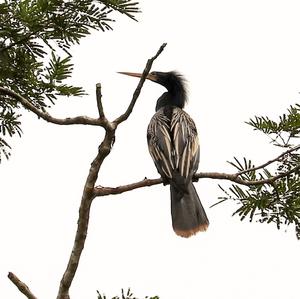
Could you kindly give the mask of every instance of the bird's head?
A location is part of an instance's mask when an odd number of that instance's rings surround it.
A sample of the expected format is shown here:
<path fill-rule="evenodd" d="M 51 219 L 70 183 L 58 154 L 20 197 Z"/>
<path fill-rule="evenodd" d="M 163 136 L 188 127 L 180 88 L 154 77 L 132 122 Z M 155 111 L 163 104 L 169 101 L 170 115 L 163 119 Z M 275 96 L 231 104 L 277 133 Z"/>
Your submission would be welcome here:
<path fill-rule="evenodd" d="M 146 79 L 150 80 L 163 86 L 168 90 L 170 100 L 170 104 L 183 108 L 186 101 L 186 91 L 185 78 L 179 73 L 174 71 L 166 72 L 153 71 L 146 76 Z M 140 78 L 143 74 L 139 73 L 123 72 L 118 72 L 121 74 Z"/>
<path fill-rule="evenodd" d="M 175 88 L 179 85 L 184 86 L 185 84 L 185 80 L 183 76 L 179 73 L 174 71 L 166 72 L 153 71 L 146 76 L 146 79 L 150 80 L 163 86 L 169 91 L 173 90 Z M 142 73 L 124 72 L 118 72 L 118 73 L 126 75 L 140 78 L 143 74 Z"/>

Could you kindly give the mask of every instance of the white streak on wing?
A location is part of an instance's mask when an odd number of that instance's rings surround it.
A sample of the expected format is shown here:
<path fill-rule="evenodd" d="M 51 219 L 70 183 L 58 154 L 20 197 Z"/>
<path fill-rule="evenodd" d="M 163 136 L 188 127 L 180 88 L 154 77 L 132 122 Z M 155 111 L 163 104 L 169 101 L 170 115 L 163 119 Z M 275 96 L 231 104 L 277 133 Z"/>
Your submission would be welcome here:
<path fill-rule="evenodd" d="M 177 168 L 182 176 L 187 177 L 190 175 L 193 170 L 197 168 L 196 164 L 198 161 L 197 157 L 199 149 L 199 145 L 197 136 L 197 132 L 194 121 L 190 118 L 188 114 L 180 109 L 176 108 L 173 110 L 173 114 L 171 124 L 171 130 L 173 139 L 175 168 Z"/>
<path fill-rule="evenodd" d="M 163 154 L 162 158 L 164 162 L 163 167 L 163 169 L 167 177 L 171 178 L 172 177 L 171 172 L 168 161 L 167 161 L 165 156 Z"/>
<path fill-rule="evenodd" d="M 179 131 L 178 129 L 178 125 L 177 123 L 174 129 L 174 142 L 175 158 L 175 167 L 178 168 L 179 164 L 179 160 L 180 156 L 179 151 L 179 140 L 178 135 Z"/>
<path fill-rule="evenodd" d="M 170 158 L 171 156 L 171 139 L 169 134 L 165 126 L 162 126 L 161 129 L 164 139 L 164 144 L 166 145 L 168 153 L 167 153 Z"/>
<path fill-rule="evenodd" d="M 190 163 L 192 159 L 191 152 L 191 143 L 188 143 L 187 146 L 187 151 L 186 155 L 187 155 L 185 167 L 185 177 L 188 177 L 190 170 Z"/>

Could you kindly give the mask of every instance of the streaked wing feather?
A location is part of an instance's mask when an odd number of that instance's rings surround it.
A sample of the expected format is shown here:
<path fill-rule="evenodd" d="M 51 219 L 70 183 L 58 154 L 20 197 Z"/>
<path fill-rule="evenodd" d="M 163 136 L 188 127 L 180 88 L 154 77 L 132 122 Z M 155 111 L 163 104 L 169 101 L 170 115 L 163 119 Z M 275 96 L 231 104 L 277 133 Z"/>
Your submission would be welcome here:
<path fill-rule="evenodd" d="M 149 124 L 147 132 L 148 140 L 148 145 L 149 151 L 155 163 L 156 167 L 158 171 L 162 177 L 172 178 L 172 171 L 174 168 L 172 157 L 172 151 L 170 131 L 170 127 L 169 123 L 168 118 L 164 115 L 162 110 L 159 110 L 152 118 Z"/>
<path fill-rule="evenodd" d="M 171 124 L 171 131 L 173 136 L 174 142 L 175 160 L 175 164 L 180 174 L 184 177 L 192 176 L 197 170 L 199 161 L 199 145 L 196 127 L 194 122 L 188 114 L 181 109 L 175 108 L 173 112 Z"/>
<path fill-rule="evenodd" d="M 190 177 L 197 171 L 199 160 L 199 146 L 196 127 L 193 121 L 188 114 L 179 108 L 173 108 L 171 123 L 161 108 L 152 118 L 147 129 L 148 143 L 149 151 L 155 163 L 157 169 L 162 177 L 172 178 L 173 172 L 176 169 L 182 177 Z"/>

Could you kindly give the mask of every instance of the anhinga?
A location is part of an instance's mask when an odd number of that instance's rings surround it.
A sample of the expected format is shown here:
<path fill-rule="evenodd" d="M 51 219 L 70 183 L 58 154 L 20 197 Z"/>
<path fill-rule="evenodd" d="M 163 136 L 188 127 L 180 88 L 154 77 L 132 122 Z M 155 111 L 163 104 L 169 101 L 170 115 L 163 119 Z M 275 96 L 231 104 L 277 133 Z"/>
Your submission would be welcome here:
<path fill-rule="evenodd" d="M 209 224 L 205 211 L 201 203 L 192 181 L 193 175 L 197 172 L 199 161 L 199 146 L 196 126 L 192 119 L 183 109 L 187 99 L 184 77 L 176 72 L 151 72 L 146 78 L 165 87 L 168 91 L 161 95 L 156 104 L 156 111 L 149 124 L 147 131 L 148 148 L 157 169 L 163 180 L 164 184 L 170 184 L 172 224 L 176 234 L 183 237 L 189 237 L 199 231 L 205 231 Z M 141 78 L 142 74 L 137 73 L 120 72 L 122 74 Z"/>

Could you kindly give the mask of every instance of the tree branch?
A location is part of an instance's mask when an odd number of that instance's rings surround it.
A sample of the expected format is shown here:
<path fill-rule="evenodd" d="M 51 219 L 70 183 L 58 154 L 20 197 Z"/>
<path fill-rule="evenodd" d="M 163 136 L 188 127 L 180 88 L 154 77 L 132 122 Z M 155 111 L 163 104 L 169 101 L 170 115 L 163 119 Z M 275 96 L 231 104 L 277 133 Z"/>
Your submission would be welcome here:
<path fill-rule="evenodd" d="M 142 85 L 141 81 L 138 86 L 131 102 L 126 112 L 115 122 L 109 122 L 104 115 L 101 99 L 101 84 L 96 84 L 96 94 L 98 110 L 100 118 L 96 121 L 104 121 L 105 125 L 103 125 L 106 132 L 103 141 L 99 147 L 98 153 L 91 165 L 86 181 L 83 192 L 79 211 L 79 215 L 74 243 L 66 269 L 61 280 L 59 289 L 57 299 L 70 299 L 69 291 L 77 269 L 79 264 L 81 254 L 83 250 L 87 235 L 88 230 L 90 210 L 92 202 L 95 197 L 95 185 L 100 168 L 105 158 L 109 155 L 115 139 L 115 133 L 118 124 L 126 120 L 129 116 L 139 95 Z M 152 63 L 162 51 L 166 44 L 164 44 L 153 58 L 149 60 L 144 71 L 145 77 L 150 70 Z"/>
<path fill-rule="evenodd" d="M 103 162 L 107 155 L 110 153 L 114 138 L 115 134 L 115 130 L 110 130 L 106 129 L 106 133 L 103 141 L 99 147 L 98 153 L 91 165 L 88 176 L 86 180 L 83 192 L 79 211 L 79 215 L 77 225 L 77 229 L 74 243 L 66 270 L 65 271 L 61 280 L 59 289 L 57 299 L 69 299 L 69 289 L 71 285 L 75 275 L 84 246 L 87 235 L 89 220 L 90 209 L 94 195 L 93 191 L 94 189 L 95 183 L 98 177 L 98 173 Z"/>
<path fill-rule="evenodd" d="M 300 168 L 300 164 L 290 170 L 269 178 L 260 180 L 244 180 L 239 177 L 240 173 L 229 174 L 225 173 L 211 172 L 206 172 L 196 173 L 194 176 L 194 181 L 198 181 L 198 179 L 206 178 L 222 180 L 228 180 L 242 185 L 249 186 L 267 184 L 272 184 L 280 178 L 286 177 L 291 174 L 299 170 Z M 163 183 L 163 181 L 161 178 L 155 179 L 151 179 L 145 178 L 144 180 L 137 182 L 129 184 L 116 187 L 108 187 L 96 186 L 94 189 L 94 197 L 102 196 L 113 195 L 119 194 L 143 187 L 157 185 Z M 253 169 L 248 170 L 243 172 L 244 173 L 252 171 Z"/>
<path fill-rule="evenodd" d="M 96 86 L 96 93 L 97 105 L 99 114 L 99 118 L 93 118 L 86 116 L 79 116 L 71 118 L 66 118 L 62 119 L 53 117 L 48 113 L 44 112 L 37 108 L 25 98 L 17 93 L 13 91 L 6 88 L 0 86 L 0 94 L 6 95 L 13 98 L 19 102 L 27 109 L 34 113 L 39 117 L 43 119 L 48 122 L 60 125 L 71 125 L 78 124 L 100 126 L 106 128 L 109 124 L 113 124 L 113 126 L 117 126 L 128 118 L 131 113 L 139 95 L 141 91 L 144 82 L 151 69 L 152 65 L 154 61 L 161 53 L 167 44 L 165 43 L 161 45 L 161 46 L 155 56 L 148 60 L 142 76 L 135 90 L 131 101 L 125 113 L 116 119 L 111 123 L 108 122 L 104 115 L 103 107 L 101 97 L 101 85 L 99 82 Z"/>
<path fill-rule="evenodd" d="M 300 169 L 300 164 L 286 172 L 281 173 L 275 176 L 271 177 L 267 179 L 257 180 L 246 180 L 242 179 L 239 177 L 240 173 L 231 174 L 212 172 L 208 172 L 198 173 L 194 175 L 195 180 L 197 180 L 201 178 L 207 178 L 224 180 L 228 180 L 242 185 L 249 186 L 267 184 L 271 184 L 271 185 L 277 180 L 281 178 L 286 177 Z M 250 172 L 254 169 L 250 169 L 246 172 Z"/>
<path fill-rule="evenodd" d="M 130 191 L 136 189 L 148 186 L 148 187 L 151 186 L 163 183 L 163 182 L 162 178 L 154 179 L 150 179 L 146 178 L 141 181 L 129 184 L 116 187 L 108 187 L 96 186 L 94 190 L 94 195 L 95 197 L 100 196 L 114 195 L 119 194 Z"/>
<path fill-rule="evenodd" d="M 102 103 L 101 85 L 100 83 L 97 83 L 96 86 L 96 96 L 98 111 L 100 119 L 104 118 L 105 117 Z"/>
<path fill-rule="evenodd" d="M 113 121 L 116 125 L 118 125 L 127 119 L 131 113 L 138 97 L 141 91 L 143 85 L 146 79 L 146 78 L 150 71 L 153 63 L 155 59 L 159 56 L 164 49 L 167 44 L 165 43 L 163 43 L 159 49 L 155 56 L 148 60 L 145 68 L 139 82 L 137 87 L 134 92 L 133 95 L 132 99 L 125 113 L 123 114 Z"/>
<path fill-rule="evenodd" d="M 248 169 L 238 172 L 239 175 L 241 175 L 250 171 L 254 171 L 260 169 L 261 169 L 273 163 L 274 162 L 279 161 L 281 158 L 290 153 L 296 151 L 300 149 L 300 145 L 298 145 L 282 153 L 277 157 L 264 163 L 259 166 Z"/>
<path fill-rule="evenodd" d="M 71 118 L 66 118 L 62 119 L 53 117 L 49 114 L 40 110 L 37 108 L 26 99 L 22 96 L 11 90 L 1 87 L 0 88 L 0 94 L 3 94 L 13 98 L 22 104 L 25 108 L 29 110 L 41 118 L 48 122 L 60 125 L 75 125 L 73 124 L 91 125 L 105 127 L 106 127 L 107 123 L 107 120 L 103 118 L 93 118 L 86 116 L 79 116 Z"/>
<path fill-rule="evenodd" d="M 30 291 L 29 287 L 18 278 L 14 273 L 10 272 L 8 273 L 8 277 L 19 290 L 22 293 L 29 299 L 37 299 L 37 297 Z"/>
<path fill-rule="evenodd" d="M 255 167 L 232 174 L 213 172 L 203 172 L 195 174 L 193 180 L 196 181 L 202 178 L 208 178 L 213 179 L 226 180 L 234 182 L 242 185 L 249 186 L 267 184 L 273 184 L 277 180 L 281 178 L 286 177 L 300 169 L 300 164 L 290 170 L 269 178 L 260 180 L 246 180 L 241 178 L 240 176 L 246 173 L 264 168 L 274 162 L 279 160 L 286 155 L 292 152 L 296 151 L 300 149 L 300 144 L 284 152 L 275 158 L 264 163 L 259 166 Z M 144 180 L 137 182 L 129 184 L 116 187 L 106 187 L 98 186 L 94 188 L 94 197 L 103 196 L 119 194 L 143 187 L 156 185 L 164 182 L 161 178 L 155 179 L 151 179 L 145 178 Z"/>
<path fill-rule="evenodd" d="M 34 38 L 34 35 L 40 31 L 41 30 L 40 28 L 35 30 L 34 30 L 26 35 L 22 38 L 19 40 L 15 42 L 13 42 L 6 46 L 2 48 L 0 48 L 0 53 L 6 51 L 15 46 L 28 41 L 32 38 Z"/>

